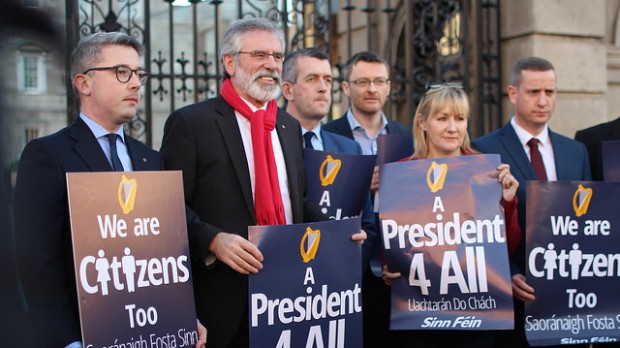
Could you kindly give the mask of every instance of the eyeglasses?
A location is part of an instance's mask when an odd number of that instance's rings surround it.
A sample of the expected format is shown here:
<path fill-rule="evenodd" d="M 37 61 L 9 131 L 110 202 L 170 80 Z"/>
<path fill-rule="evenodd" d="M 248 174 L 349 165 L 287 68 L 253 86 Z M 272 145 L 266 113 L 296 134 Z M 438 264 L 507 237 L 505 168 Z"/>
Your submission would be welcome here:
<path fill-rule="evenodd" d="M 129 82 L 133 75 L 135 73 L 139 80 L 141 85 L 145 84 L 148 78 L 148 72 L 140 68 L 136 69 L 132 69 L 126 65 L 117 65 L 110 67 L 101 67 L 91 68 L 83 72 L 82 74 L 86 74 L 91 71 L 95 71 L 114 70 L 116 75 L 117 80 L 122 83 L 126 83 Z"/>
<path fill-rule="evenodd" d="M 269 53 L 265 51 L 258 50 L 254 50 L 252 51 L 239 51 L 236 53 L 241 54 L 247 54 L 251 56 L 253 58 L 259 60 L 265 60 L 270 56 L 272 56 L 275 62 L 279 63 L 283 62 L 285 58 L 285 54 L 281 52 L 277 52 Z"/>
<path fill-rule="evenodd" d="M 354 80 L 353 81 L 349 81 L 347 82 L 351 83 L 360 88 L 365 88 L 369 87 L 371 83 L 378 87 L 378 88 L 386 86 L 390 81 L 389 79 L 383 78 L 379 78 L 372 80 L 364 78 L 360 79 Z"/>

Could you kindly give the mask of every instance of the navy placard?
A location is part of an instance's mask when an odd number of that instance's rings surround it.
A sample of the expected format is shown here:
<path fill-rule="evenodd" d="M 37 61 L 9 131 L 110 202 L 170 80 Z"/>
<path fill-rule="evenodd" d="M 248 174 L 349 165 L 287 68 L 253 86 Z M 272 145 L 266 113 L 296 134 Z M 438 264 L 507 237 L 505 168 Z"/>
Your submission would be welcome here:
<path fill-rule="evenodd" d="M 402 276 L 392 281 L 391 330 L 488 330 L 513 328 L 513 312 L 511 282 L 508 261 L 503 210 L 500 205 L 501 187 L 497 180 L 500 159 L 498 155 L 471 155 L 394 163 L 380 166 L 380 213 L 383 240 L 388 268 L 393 272 L 400 272 Z"/>
<path fill-rule="evenodd" d="M 361 257 L 361 244 L 350 239 L 352 235 L 360 231 L 360 218 L 304 224 L 273 226 L 251 226 L 248 230 L 249 240 L 257 245 L 264 257 L 263 269 L 249 277 L 249 305 L 250 347 L 328 347 L 341 348 L 362 346 Z"/>
<path fill-rule="evenodd" d="M 620 195 L 620 183 L 600 182 L 565 181 L 553 182 L 527 181 L 526 222 L 526 275 L 528 283 L 535 289 L 536 300 L 525 304 L 525 331 L 530 345 L 548 345 L 617 342 L 620 338 L 620 303 L 617 299 L 620 286 L 620 253 L 617 248 L 620 243 L 617 228 L 620 224 L 620 216 L 617 202 Z"/>
<path fill-rule="evenodd" d="M 377 139 L 377 159 L 376 164 L 379 165 L 398 161 L 413 154 L 414 149 L 413 144 L 413 137 L 409 135 L 380 134 Z"/>
<path fill-rule="evenodd" d="M 337 220 L 359 216 L 366 202 L 376 156 L 355 155 L 311 150 L 305 150 L 304 155 L 307 183 L 307 198 L 321 207 L 322 212 L 331 218 Z"/>

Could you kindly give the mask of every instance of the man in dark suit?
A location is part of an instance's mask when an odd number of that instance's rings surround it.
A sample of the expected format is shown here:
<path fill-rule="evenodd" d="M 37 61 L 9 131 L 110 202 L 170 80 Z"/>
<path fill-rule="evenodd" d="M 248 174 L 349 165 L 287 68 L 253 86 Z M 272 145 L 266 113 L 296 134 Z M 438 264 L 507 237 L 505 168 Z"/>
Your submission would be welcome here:
<path fill-rule="evenodd" d="M 80 113 L 73 124 L 54 134 L 30 141 L 21 155 L 14 196 L 14 211 L 18 265 L 28 308 L 28 315 L 32 333 L 32 347 L 81 347 L 81 339 L 69 217 L 67 191 L 65 174 L 71 172 L 128 171 L 161 170 L 163 166 L 159 154 L 123 132 L 122 126 L 135 116 L 140 98 L 140 89 L 149 76 L 139 63 L 142 47 L 136 39 L 123 33 L 98 33 L 82 39 L 74 50 L 71 57 L 71 76 L 80 101 Z"/>
<path fill-rule="evenodd" d="M 358 155 L 362 154 L 360 146 L 353 140 L 340 135 L 323 131 L 320 122 L 329 112 L 331 103 L 332 79 L 332 70 L 327 54 L 316 48 L 305 48 L 294 52 L 287 57 L 283 65 L 282 84 L 282 93 L 287 102 L 286 111 L 300 122 L 302 135 L 304 139 L 304 148 L 325 151 Z M 376 235 L 375 219 L 370 200 L 370 191 L 368 191 L 367 201 L 362 216 L 362 229 L 368 234 L 368 240 L 374 240 Z M 364 272 L 368 265 L 370 243 L 364 243 L 363 264 Z"/>
<path fill-rule="evenodd" d="M 316 205 L 312 204 L 304 197 L 305 179 L 299 122 L 277 107 L 276 99 L 281 92 L 280 77 L 282 69 L 284 42 L 283 34 L 274 23 L 262 18 L 249 18 L 236 21 L 225 31 L 218 55 L 226 72 L 220 96 L 179 109 L 171 114 L 165 125 L 161 151 L 166 168 L 183 170 L 186 203 L 209 225 L 208 232 L 190 239 L 190 247 L 193 251 L 193 277 L 198 315 L 209 331 L 209 347 L 245 347 L 249 346 L 248 297 L 248 274 L 257 273 L 262 267 L 263 256 L 255 245 L 247 241 L 249 225 L 275 225 L 327 220 Z M 360 233 L 351 237 L 355 239 L 365 238 L 365 234 Z"/>
<path fill-rule="evenodd" d="M 579 141 L 586 145 L 588 152 L 590 161 L 592 176 L 593 180 L 601 181 L 604 180 L 602 158 L 602 142 L 607 141 L 620 140 L 620 117 L 612 121 L 593 126 L 589 128 L 577 131 L 575 135 L 575 140 Z"/>
<path fill-rule="evenodd" d="M 331 94 L 332 78 L 331 67 L 327 55 L 318 49 L 314 48 L 305 48 L 294 52 L 289 55 L 283 65 L 283 74 L 282 93 L 287 102 L 286 111 L 300 122 L 302 135 L 304 139 L 304 148 L 352 154 L 361 154 L 361 148 L 355 141 L 340 135 L 323 131 L 320 122 L 329 112 L 331 104 Z M 309 141 L 312 145 L 308 146 Z"/>
<path fill-rule="evenodd" d="M 353 55 L 345 64 L 342 71 L 344 79 L 342 83 L 342 90 L 350 99 L 350 107 L 345 115 L 324 125 L 322 129 L 356 140 L 361 147 L 364 154 L 377 154 L 377 138 L 379 134 L 411 135 L 411 130 L 403 125 L 386 117 L 382 111 L 390 92 L 389 66 L 384 59 L 372 52 L 364 51 Z"/>
<path fill-rule="evenodd" d="M 554 110 L 557 91 L 555 67 L 545 59 L 534 57 L 528 57 L 518 61 L 513 69 L 511 82 L 507 89 L 510 102 L 515 106 L 515 115 L 505 126 L 475 140 L 472 145 L 484 153 L 496 153 L 501 155 L 501 161 L 510 165 L 511 172 L 520 183 L 517 192 L 519 225 L 524 232 L 525 226 L 526 180 L 591 180 L 588 155 L 584 145 L 552 131 L 547 127 Z M 517 299 L 515 306 L 515 331 L 499 332 L 502 347 L 514 346 L 519 347 L 527 346 L 524 329 L 524 301 L 534 301 L 534 289 L 526 283 L 525 275 L 525 233 L 522 234 L 521 244 L 511 258 L 511 266 L 513 295 Z"/>
<path fill-rule="evenodd" d="M 389 66 L 383 58 L 372 52 L 364 51 L 353 55 L 345 64 L 342 71 L 343 75 L 342 90 L 350 98 L 350 107 L 343 116 L 322 126 L 324 131 L 338 134 L 354 140 L 361 146 L 363 155 L 377 155 L 377 139 L 380 134 L 405 135 L 412 135 L 411 130 L 403 125 L 386 117 L 382 110 L 387 100 L 390 90 Z M 367 243 L 374 247 L 371 258 L 372 267 L 364 273 L 363 285 L 364 327 L 364 347 L 379 347 L 390 346 L 389 320 L 390 312 L 390 287 L 384 284 L 379 272 L 373 273 L 371 268 L 380 270 L 381 266 L 380 248 L 381 242 L 377 235 L 369 238 Z M 380 231 L 377 225 L 374 230 Z"/>

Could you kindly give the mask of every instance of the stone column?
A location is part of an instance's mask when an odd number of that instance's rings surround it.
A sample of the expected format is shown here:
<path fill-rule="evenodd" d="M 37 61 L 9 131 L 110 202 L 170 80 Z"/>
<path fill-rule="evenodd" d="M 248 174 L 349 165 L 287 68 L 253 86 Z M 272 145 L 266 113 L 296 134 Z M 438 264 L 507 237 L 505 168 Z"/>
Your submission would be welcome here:
<path fill-rule="evenodd" d="M 538 56 L 553 62 L 558 76 L 558 93 L 555 112 L 550 122 L 550 127 L 555 131 L 572 138 L 577 130 L 608 120 L 607 77 L 607 48 L 604 40 L 606 31 L 606 0 L 501 0 L 501 15 L 503 76 L 506 86 L 510 80 L 510 71 L 518 59 L 528 56 Z M 514 109 L 506 97 L 504 98 L 505 122 L 514 114 Z"/>

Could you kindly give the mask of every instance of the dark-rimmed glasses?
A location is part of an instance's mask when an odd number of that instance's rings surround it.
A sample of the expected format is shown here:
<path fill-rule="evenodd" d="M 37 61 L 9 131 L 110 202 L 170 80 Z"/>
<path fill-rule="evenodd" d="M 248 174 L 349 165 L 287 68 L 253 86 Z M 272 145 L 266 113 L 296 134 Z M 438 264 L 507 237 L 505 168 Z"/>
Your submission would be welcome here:
<path fill-rule="evenodd" d="M 273 57 L 274 61 L 278 63 L 282 63 L 283 62 L 285 58 L 285 54 L 281 52 L 275 52 L 271 53 L 264 51 L 258 50 L 255 50 L 251 51 L 239 51 L 236 53 L 241 54 L 247 54 L 251 56 L 253 58 L 259 60 L 264 60 L 271 56 Z"/>
<path fill-rule="evenodd" d="M 97 71 L 114 70 L 116 75 L 117 80 L 122 83 L 126 83 L 129 82 L 133 75 L 135 73 L 139 80 L 141 85 L 145 85 L 148 78 L 148 72 L 145 70 L 140 68 L 136 69 L 132 69 L 126 65 L 118 65 L 110 67 L 99 67 L 91 68 L 83 72 L 82 74 L 86 74 L 91 71 Z"/>

